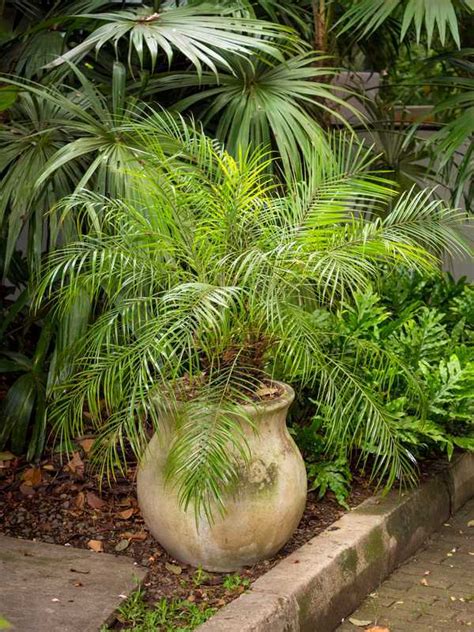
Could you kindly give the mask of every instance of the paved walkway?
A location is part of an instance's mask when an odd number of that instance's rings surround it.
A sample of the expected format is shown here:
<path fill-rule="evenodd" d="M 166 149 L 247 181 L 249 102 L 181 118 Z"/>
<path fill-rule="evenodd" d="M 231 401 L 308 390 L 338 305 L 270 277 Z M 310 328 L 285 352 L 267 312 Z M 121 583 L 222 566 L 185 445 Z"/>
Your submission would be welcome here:
<path fill-rule="evenodd" d="M 145 570 L 137 566 L 128 558 L 93 552 L 61 546 L 0 536 L 0 629 L 10 629 L 14 632 L 97 632 L 106 619 L 111 615 L 128 593 L 136 587 L 136 581 L 144 578 Z M 12 626 L 6 625 L 5 620 Z"/>
<path fill-rule="evenodd" d="M 370 595 L 360 607 L 337 628 L 337 632 L 354 632 L 361 629 L 380 626 L 379 632 L 386 628 L 391 632 L 464 632 L 474 629 L 474 499 L 472 499 L 419 550 L 417 554 L 400 567 L 382 584 L 378 590 Z"/>

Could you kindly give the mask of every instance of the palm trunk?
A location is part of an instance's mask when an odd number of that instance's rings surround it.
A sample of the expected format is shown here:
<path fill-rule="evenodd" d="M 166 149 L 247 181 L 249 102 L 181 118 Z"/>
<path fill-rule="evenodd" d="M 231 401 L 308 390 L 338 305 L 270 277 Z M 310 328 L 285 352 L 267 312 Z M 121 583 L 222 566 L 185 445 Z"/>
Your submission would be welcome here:
<path fill-rule="evenodd" d="M 313 45 L 314 50 L 317 51 L 323 55 L 328 52 L 328 39 L 327 35 L 328 27 L 328 15 L 329 11 L 325 0 L 312 0 L 312 6 L 314 30 Z M 326 127 L 330 127 L 330 117 L 327 112 L 323 112 L 320 116 L 320 124 Z M 315 61 L 317 66 L 324 66 L 328 64 L 328 59 Z M 324 82 L 329 83 L 331 79 L 329 75 L 324 77 L 320 76 L 317 80 Z"/>
<path fill-rule="evenodd" d="M 327 52 L 327 28 L 325 0 L 313 0 L 312 4 L 314 27 L 314 49 L 321 52 Z"/>

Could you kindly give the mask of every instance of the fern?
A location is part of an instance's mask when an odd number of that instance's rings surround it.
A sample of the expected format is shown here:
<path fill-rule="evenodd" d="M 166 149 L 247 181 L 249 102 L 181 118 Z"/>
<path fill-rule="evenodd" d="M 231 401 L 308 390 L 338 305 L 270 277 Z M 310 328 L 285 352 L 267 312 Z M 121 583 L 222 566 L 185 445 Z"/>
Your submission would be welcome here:
<path fill-rule="evenodd" d="M 450 340 L 445 326 L 442 321 L 444 317 L 438 310 L 426 307 L 422 307 L 415 317 L 407 319 L 387 340 L 388 346 L 399 354 L 412 369 L 416 370 L 421 362 L 427 362 L 436 361 L 443 353 Z"/>
<path fill-rule="evenodd" d="M 315 463 L 311 463 L 307 466 L 308 476 L 310 483 L 309 491 L 318 491 L 318 498 L 322 498 L 329 490 L 333 493 L 338 503 L 347 509 L 350 509 L 347 501 L 350 491 L 351 474 L 348 462 L 344 457 L 340 457 L 332 461 L 323 461 Z"/>
<path fill-rule="evenodd" d="M 474 414 L 474 402 L 472 396 L 474 385 L 474 362 L 467 362 L 463 367 L 457 356 L 453 354 L 447 360 L 441 359 L 435 369 L 430 365 L 424 362 L 420 363 L 420 370 L 427 386 L 429 397 L 429 414 L 435 416 L 439 416 L 446 420 L 453 419 L 471 421 Z"/>

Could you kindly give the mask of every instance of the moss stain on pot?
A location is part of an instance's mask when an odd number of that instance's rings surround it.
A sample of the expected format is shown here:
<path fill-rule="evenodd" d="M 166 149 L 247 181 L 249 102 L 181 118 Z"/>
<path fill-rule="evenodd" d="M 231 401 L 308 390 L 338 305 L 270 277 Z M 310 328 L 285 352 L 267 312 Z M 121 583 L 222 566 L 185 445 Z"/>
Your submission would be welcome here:
<path fill-rule="evenodd" d="M 251 462 L 250 464 L 239 469 L 239 483 L 236 491 L 236 495 L 259 494 L 271 493 L 275 491 L 278 475 L 278 468 L 277 464 L 273 462 L 267 465 L 263 460 L 258 459 Z"/>

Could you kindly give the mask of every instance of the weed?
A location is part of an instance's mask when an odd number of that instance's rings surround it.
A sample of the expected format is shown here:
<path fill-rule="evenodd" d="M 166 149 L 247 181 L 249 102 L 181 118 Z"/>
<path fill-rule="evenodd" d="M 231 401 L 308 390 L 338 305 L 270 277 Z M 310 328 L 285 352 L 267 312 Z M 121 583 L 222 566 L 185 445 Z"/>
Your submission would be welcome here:
<path fill-rule="evenodd" d="M 198 567 L 194 574 L 192 578 L 192 581 L 195 587 L 199 587 L 209 579 L 209 574 L 205 572 L 202 568 L 203 567 Z"/>
<path fill-rule="evenodd" d="M 119 608 L 117 617 L 124 629 L 131 629 L 137 632 L 190 632 L 203 623 L 215 613 L 216 609 L 195 604 L 185 600 L 163 598 L 152 606 L 145 601 L 143 589 L 139 589 L 132 593 L 125 603 Z M 107 628 L 102 628 L 100 632 L 108 632 Z"/>
<path fill-rule="evenodd" d="M 250 579 L 244 578 L 237 574 L 233 574 L 235 575 L 230 575 L 226 576 L 223 582 L 223 586 L 226 590 L 230 590 L 232 591 L 241 588 L 247 589 L 250 585 Z"/>

